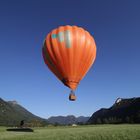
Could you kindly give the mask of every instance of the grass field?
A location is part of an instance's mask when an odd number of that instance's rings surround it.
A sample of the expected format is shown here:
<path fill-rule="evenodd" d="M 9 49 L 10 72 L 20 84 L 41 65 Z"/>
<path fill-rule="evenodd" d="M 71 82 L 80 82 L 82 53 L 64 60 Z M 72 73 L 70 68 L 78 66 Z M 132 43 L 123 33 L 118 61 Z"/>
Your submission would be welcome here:
<path fill-rule="evenodd" d="M 34 132 L 7 132 L 5 127 L 0 127 L 0 140 L 140 140 L 140 125 L 88 125 L 90 126 L 86 126 L 68 127 L 52 127 L 38 128 L 34 128 Z"/>

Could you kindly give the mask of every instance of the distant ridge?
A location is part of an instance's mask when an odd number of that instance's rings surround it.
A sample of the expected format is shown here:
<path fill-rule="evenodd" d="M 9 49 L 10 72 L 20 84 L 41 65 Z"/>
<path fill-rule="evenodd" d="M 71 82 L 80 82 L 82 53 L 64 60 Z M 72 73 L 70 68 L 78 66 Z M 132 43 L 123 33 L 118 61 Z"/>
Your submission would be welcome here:
<path fill-rule="evenodd" d="M 93 114 L 88 121 L 88 124 L 95 124 L 112 123 L 140 123 L 140 97 L 133 97 L 135 98 L 126 99 L 122 98 L 118 98 L 113 105 L 109 108 L 108 109 L 104 108 L 103 108 L 99 110 L 94 113 Z"/>
<path fill-rule="evenodd" d="M 47 124 L 47 120 L 39 117 L 33 114 L 17 103 L 17 101 L 4 101 L 1 97 L 0 100 L 0 125 L 7 126 L 17 126 L 19 125 L 21 120 L 25 120 L 25 122 L 29 125 L 33 125 L 31 126 L 38 125 L 36 126 L 43 125 Z"/>
<path fill-rule="evenodd" d="M 52 124 L 66 125 L 77 124 L 85 124 L 89 118 L 90 117 L 86 117 L 82 116 L 76 117 L 73 115 L 69 115 L 67 116 L 53 116 L 49 118 L 48 117 L 48 122 Z"/>

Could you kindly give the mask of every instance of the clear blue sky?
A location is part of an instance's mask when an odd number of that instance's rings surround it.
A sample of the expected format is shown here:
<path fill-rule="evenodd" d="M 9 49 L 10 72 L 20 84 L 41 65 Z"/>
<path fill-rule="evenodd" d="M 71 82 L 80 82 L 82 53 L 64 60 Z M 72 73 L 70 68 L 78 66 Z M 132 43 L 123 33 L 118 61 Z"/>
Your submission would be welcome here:
<path fill-rule="evenodd" d="M 51 116 L 72 114 L 78 116 L 83 115 L 87 116 L 92 115 L 93 112 L 103 107 L 110 107 L 118 97 L 127 98 L 136 97 L 140 96 L 140 0 L 134 0 L 69 0 L 71 1 L 63 0 L 1 0 L 0 3 L 0 97 L 6 100 L 16 100 L 23 106 L 36 115 L 46 118 Z M 76 102 L 69 102 L 68 97 L 70 90 L 61 83 L 49 70 L 44 63 L 43 60 L 41 51 L 44 38 L 51 30 L 61 25 L 68 25 L 66 24 L 81 26 L 90 32 L 94 36 L 97 46 L 97 57 L 93 67 L 89 71 L 86 76 L 81 82 L 76 91 L 76 94 L 78 98 Z"/>

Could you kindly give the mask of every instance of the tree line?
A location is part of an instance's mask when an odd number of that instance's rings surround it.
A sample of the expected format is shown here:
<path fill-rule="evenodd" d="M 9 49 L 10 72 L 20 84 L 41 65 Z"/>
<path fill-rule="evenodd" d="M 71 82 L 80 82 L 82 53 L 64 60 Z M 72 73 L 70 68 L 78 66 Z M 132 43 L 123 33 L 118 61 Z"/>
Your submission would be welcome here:
<path fill-rule="evenodd" d="M 127 116 L 123 118 L 112 117 L 104 118 L 98 118 L 93 121 L 92 124 L 114 124 L 129 123 L 131 124 L 136 123 L 140 123 L 140 112 L 135 116 Z"/>

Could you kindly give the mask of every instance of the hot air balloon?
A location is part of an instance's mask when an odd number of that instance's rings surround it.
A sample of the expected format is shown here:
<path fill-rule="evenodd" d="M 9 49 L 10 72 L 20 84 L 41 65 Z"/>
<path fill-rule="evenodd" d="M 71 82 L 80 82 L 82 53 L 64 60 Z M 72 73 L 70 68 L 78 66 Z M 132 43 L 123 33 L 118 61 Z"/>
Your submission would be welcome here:
<path fill-rule="evenodd" d="M 77 87 L 79 83 L 83 78 L 86 74 L 94 62 L 96 57 L 96 45 L 93 37 L 91 36 L 89 32 L 80 27 L 67 25 L 65 26 L 61 26 L 53 30 L 49 33 L 45 39 L 42 50 L 43 57 L 46 64 L 49 68 L 63 84 L 71 89 L 71 94 L 70 92 L 69 100 L 74 101 L 76 98 L 74 91 Z"/>

